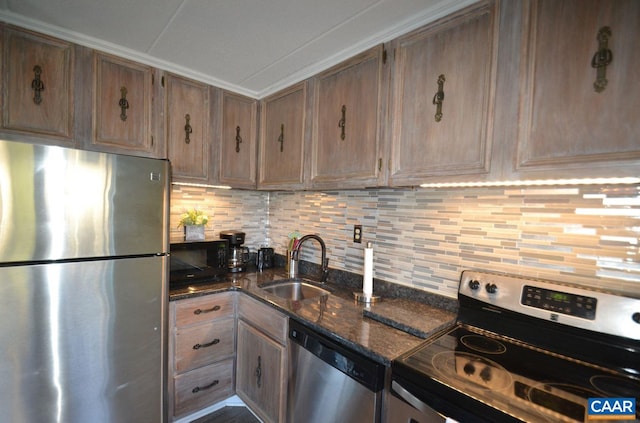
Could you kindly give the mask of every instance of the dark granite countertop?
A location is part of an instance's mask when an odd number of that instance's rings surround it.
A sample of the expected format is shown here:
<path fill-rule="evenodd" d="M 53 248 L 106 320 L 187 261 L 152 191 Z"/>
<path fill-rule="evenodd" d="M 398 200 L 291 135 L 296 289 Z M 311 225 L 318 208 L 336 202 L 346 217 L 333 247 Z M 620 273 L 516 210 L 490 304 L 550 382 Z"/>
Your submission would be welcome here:
<path fill-rule="evenodd" d="M 238 290 L 272 306 L 292 318 L 324 335 L 349 347 L 378 362 L 389 365 L 393 359 L 423 343 L 426 338 L 451 325 L 455 319 L 455 313 L 435 306 L 400 298 L 383 298 L 383 301 L 366 306 L 354 300 L 352 289 L 329 282 L 322 287 L 332 292 L 329 296 L 312 298 L 299 301 L 286 300 L 262 290 L 260 286 L 288 278 L 282 268 L 256 272 L 230 274 L 223 280 L 182 287 L 171 287 L 170 292 L 170 301 L 217 293 L 230 290 Z"/>

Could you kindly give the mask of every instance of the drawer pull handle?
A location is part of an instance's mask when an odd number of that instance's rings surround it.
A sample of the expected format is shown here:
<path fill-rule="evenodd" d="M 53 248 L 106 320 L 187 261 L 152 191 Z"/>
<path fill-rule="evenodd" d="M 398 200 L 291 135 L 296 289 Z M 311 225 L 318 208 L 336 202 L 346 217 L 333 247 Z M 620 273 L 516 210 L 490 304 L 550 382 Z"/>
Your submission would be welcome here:
<path fill-rule="evenodd" d="M 342 105 L 341 112 L 341 118 L 338 123 L 338 126 L 341 130 L 341 134 L 340 136 L 341 140 L 345 140 L 346 136 L 345 132 L 346 128 L 346 105 Z"/>
<path fill-rule="evenodd" d="M 597 78 L 593 85 L 596 92 L 600 93 L 604 90 L 608 82 L 606 78 L 606 68 L 612 61 L 612 53 L 608 46 L 609 37 L 611 37 L 612 33 L 609 27 L 605 26 L 600 29 L 597 35 L 598 44 L 598 50 L 594 55 L 592 59 L 591 66 L 597 70 Z"/>
<path fill-rule="evenodd" d="M 201 348 L 206 348 L 217 344 L 221 341 L 217 338 L 212 341 L 208 343 L 204 344 L 195 344 L 193 347 L 194 350 L 197 350 Z"/>
<path fill-rule="evenodd" d="M 196 387 L 192 389 L 192 393 L 197 393 L 202 390 L 206 390 L 211 388 L 219 384 L 219 380 L 215 380 L 210 384 L 202 387 L 196 386 Z"/>
<path fill-rule="evenodd" d="M 445 77 L 442 73 L 438 78 L 437 85 L 438 83 L 438 90 L 434 96 L 432 102 L 436 107 L 435 121 L 440 122 L 443 116 L 442 109 L 442 105 L 445 97 L 444 88 Z"/>
<path fill-rule="evenodd" d="M 209 309 L 201 310 L 203 309 L 198 309 L 194 310 L 194 314 L 197 315 L 199 315 L 203 313 L 207 313 L 220 310 L 221 307 L 218 305 L 215 306 Z"/>
<path fill-rule="evenodd" d="M 278 141 L 280 144 L 280 152 L 283 152 L 284 134 L 284 124 L 281 124 L 281 130 L 280 137 L 279 135 Z"/>
<path fill-rule="evenodd" d="M 185 143 L 188 144 L 190 143 L 190 134 L 192 134 L 193 130 L 190 124 L 190 114 L 186 114 L 185 116 L 185 120 L 186 122 L 184 127 L 185 133 Z"/>
<path fill-rule="evenodd" d="M 120 117 L 123 122 L 127 120 L 127 109 L 129 109 L 129 103 L 126 98 L 127 93 L 127 89 L 123 86 L 120 91 L 121 91 L 121 98 L 118 103 L 119 108 L 120 106 L 121 112 Z"/>
<path fill-rule="evenodd" d="M 258 388 L 261 388 L 261 378 L 262 374 L 261 361 L 261 356 L 258 356 L 258 363 L 255 372 L 256 380 L 256 384 Z"/>
<path fill-rule="evenodd" d="M 240 143 L 242 143 L 242 138 L 240 134 L 241 129 L 240 126 L 237 126 L 236 129 L 236 139 L 235 137 L 236 145 L 235 150 L 238 154 L 240 151 Z"/>
<path fill-rule="evenodd" d="M 34 78 L 32 81 L 31 86 L 34 91 L 34 96 L 33 100 L 35 104 L 39 105 L 42 101 L 41 92 L 45 89 L 43 81 L 41 80 L 42 68 L 38 65 L 36 65 L 33 70 L 34 74 Z"/>

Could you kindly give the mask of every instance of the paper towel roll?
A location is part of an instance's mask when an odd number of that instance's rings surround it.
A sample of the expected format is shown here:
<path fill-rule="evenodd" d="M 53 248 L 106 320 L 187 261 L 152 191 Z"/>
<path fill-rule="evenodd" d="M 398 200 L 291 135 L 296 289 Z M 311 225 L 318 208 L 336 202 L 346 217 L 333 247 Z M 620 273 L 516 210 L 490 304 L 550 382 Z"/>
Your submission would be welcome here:
<path fill-rule="evenodd" d="M 364 251 L 364 261 L 363 284 L 363 294 L 366 296 L 371 296 L 373 293 L 373 252 L 372 243 L 368 242 L 366 247 Z"/>

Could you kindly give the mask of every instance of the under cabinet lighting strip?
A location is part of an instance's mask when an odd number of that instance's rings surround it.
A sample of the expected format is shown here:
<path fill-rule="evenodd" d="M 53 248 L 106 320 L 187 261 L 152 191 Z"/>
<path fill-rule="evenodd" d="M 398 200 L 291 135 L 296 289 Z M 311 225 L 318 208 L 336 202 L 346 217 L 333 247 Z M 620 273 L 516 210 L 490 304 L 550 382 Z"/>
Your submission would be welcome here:
<path fill-rule="evenodd" d="M 184 186 L 193 187 L 200 187 L 218 189 L 231 189 L 232 187 L 224 185 L 214 185 L 206 184 L 190 183 L 176 182 L 172 182 L 172 185 Z"/>
<path fill-rule="evenodd" d="M 528 180 L 496 181 L 468 182 L 457 182 L 427 183 L 421 184 L 420 187 L 427 188 L 484 187 L 534 186 L 570 185 L 588 185 L 611 184 L 636 184 L 640 183 L 640 178 L 636 177 L 617 177 L 613 178 L 595 178 L 571 179 Z"/>

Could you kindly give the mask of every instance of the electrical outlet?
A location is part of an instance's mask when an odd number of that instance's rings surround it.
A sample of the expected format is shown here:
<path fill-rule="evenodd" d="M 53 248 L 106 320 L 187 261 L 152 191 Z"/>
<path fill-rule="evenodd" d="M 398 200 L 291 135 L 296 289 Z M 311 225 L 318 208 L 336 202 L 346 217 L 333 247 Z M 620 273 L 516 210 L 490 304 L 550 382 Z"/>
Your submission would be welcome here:
<path fill-rule="evenodd" d="M 362 241 L 362 225 L 354 225 L 353 236 L 353 242 L 356 243 L 361 243 Z"/>

